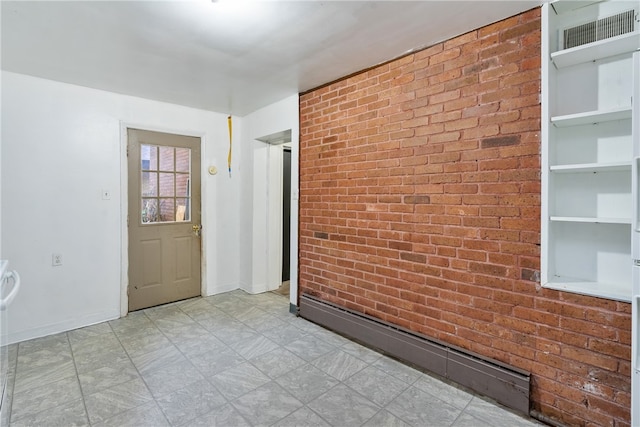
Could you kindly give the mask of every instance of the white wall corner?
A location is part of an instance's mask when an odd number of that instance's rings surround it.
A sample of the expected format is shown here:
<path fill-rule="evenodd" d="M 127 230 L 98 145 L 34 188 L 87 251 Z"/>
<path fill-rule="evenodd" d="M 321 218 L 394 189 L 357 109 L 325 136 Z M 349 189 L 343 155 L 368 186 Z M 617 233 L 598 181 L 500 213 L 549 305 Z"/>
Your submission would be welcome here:
<path fill-rule="evenodd" d="M 251 148 L 251 154 L 246 156 L 245 161 L 251 156 L 252 173 L 243 174 L 244 182 L 243 191 L 249 200 L 245 199 L 241 205 L 251 205 L 251 211 L 242 210 L 244 214 L 251 214 L 244 217 L 241 233 L 242 248 L 252 256 L 250 266 L 243 267 L 245 274 L 241 274 L 248 293 L 258 293 L 273 289 L 280 280 L 281 270 L 281 222 L 276 216 L 281 215 L 281 206 L 279 212 L 277 206 L 282 204 L 272 198 L 277 180 L 281 187 L 281 172 L 277 168 L 282 168 L 282 156 L 269 149 L 269 145 L 256 139 L 291 129 L 292 139 L 292 194 L 298 194 L 298 166 L 299 102 L 296 94 L 243 117 L 245 121 L 243 140 L 243 148 Z M 297 200 L 292 200 L 291 250 L 292 299 L 297 297 L 297 224 Z M 279 157 L 279 165 L 274 165 L 271 161 L 278 163 Z"/>

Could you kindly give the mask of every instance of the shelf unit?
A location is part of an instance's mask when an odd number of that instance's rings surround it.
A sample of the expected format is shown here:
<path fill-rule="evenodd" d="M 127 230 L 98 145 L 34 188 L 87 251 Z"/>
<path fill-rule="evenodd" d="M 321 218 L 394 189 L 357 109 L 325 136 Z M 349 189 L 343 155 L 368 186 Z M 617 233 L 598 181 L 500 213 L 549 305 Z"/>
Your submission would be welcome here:
<path fill-rule="evenodd" d="M 580 217 L 558 216 L 549 217 L 550 221 L 565 222 L 579 222 L 588 223 L 611 224 L 631 224 L 631 218 L 615 218 L 593 217 Z"/>
<path fill-rule="evenodd" d="M 631 52 L 640 48 L 640 37 L 638 33 L 634 32 L 598 41 L 585 45 L 554 52 L 550 54 L 551 62 L 558 68 L 563 68 L 571 66 Z"/>
<path fill-rule="evenodd" d="M 589 124 L 595 124 L 619 120 L 628 119 L 632 117 L 632 109 L 630 105 L 629 107 L 617 108 L 602 110 L 591 111 L 551 117 L 551 122 L 557 127 L 567 127 L 584 125 Z"/>
<path fill-rule="evenodd" d="M 596 163 L 574 164 L 568 164 L 554 165 L 550 166 L 550 171 L 557 173 L 567 173 L 590 172 L 596 173 L 601 172 L 631 171 L 632 166 L 632 162 L 617 162 L 615 163 Z"/>
<path fill-rule="evenodd" d="M 640 27 L 637 2 L 629 1 L 580 2 L 579 8 L 575 2 L 561 0 L 543 5 L 542 90 L 542 235 L 541 280 L 544 287 L 630 302 L 632 281 L 632 261 L 631 232 L 633 227 L 640 228 L 640 224 L 634 224 L 634 189 L 633 176 L 637 175 L 633 159 L 639 156 L 638 135 L 640 116 L 639 102 L 633 102 L 632 95 L 640 83 L 636 62 L 640 62 Z M 563 49 L 565 30 L 572 31 L 579 26 L 630 11 L 635 11 L 624 16 L 633 18 L 632 29 L 621 34 Z"/>

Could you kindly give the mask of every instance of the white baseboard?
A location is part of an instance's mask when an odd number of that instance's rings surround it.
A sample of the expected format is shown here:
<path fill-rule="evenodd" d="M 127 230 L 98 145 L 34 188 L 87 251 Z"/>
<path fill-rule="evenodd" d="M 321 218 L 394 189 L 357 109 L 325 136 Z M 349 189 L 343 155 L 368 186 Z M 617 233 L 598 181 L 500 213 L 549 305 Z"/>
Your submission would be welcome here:
<path fill-rule="evenodd" d="M 230 283 L 228 284 L 220 285 L 216 285 L 212 292 L 211 292 L 206 295 L 202 295 L 205 296 L 211 296 L 223 293 L 229 292 L 235 290 L 243 288 L 236 283 Z"/>
<path fill-rule="evenodd" d="M 268 286 L 267 283 L 261 283 L 259 284 L 254 284 L 243 287 L 241 289 L 248 293 L 253 295 L 262 293 L 267 292 L 271 290 Z"/>
<path fill-rule="evenodd" d="M 7 340 L 8 344 L 12 344 L 32 339 L 46 336 L 64 332 L 84 327 L 103 322 L 120 318 L 120 311 L 116 309 L 79 317 L 74 317 L 64 321 L 27 330 L 9 333 Z"/>

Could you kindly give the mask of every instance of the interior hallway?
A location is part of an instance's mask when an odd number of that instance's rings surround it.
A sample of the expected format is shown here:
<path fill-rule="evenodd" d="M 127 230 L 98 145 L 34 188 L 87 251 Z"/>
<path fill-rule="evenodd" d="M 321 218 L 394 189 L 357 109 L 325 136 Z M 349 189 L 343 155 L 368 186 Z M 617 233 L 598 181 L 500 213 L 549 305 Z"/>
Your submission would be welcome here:
<path fill-rule="evenodd" d="M 110 426 L 392 426 L 528 426 L 537 424 L 496 405 L 359 345 L 289 313 L 289 300 L 274 293 L 250 295 L 241 290 L 206 298 L 198 298 L 136 312 L 124 318 L 14 345 L 10 351 L 17 352 L 17 362 L 11 369 L 9 384 L 13 389 L 10 426 L 69 426 L 73 425 Z"/>

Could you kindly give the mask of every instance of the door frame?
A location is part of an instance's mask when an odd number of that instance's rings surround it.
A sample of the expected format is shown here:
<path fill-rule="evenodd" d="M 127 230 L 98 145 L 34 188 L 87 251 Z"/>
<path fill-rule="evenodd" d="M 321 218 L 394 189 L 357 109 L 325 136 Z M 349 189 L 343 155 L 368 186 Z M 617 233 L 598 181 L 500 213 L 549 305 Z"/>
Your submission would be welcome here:
<path fill-rule="evenodd" d="M 267 247 L 267 252 L 266 256 L 267 262 L 267 279 L 266 283 L 267 291 L 272 291 L 278 289 L 282 283 L 282 270 L 283 224 L 282 219 L 284 214 L 282 202 L 283 192 L 283 144 L 279 144 L 267 143 L 267 204 L 266 208 L 267 216 Z"/>
<path fill-rule="evenodd" d="M 293 219 L 294 201 L 293 196 L 294 188 L 293 163 L 293 140 L 294 136 L 293 129 L 287 129 L 271 134 L 253 138 L 252 148 L 254 157 L 253 162 L 254 184 L 252 189 L 254 206 L 263 206 L 265 210 L 264 225 L 266 227 L 264 237 L 264 245 L 254 243 L 253 251 L 253 273 L 252 292 L 264 292 L 276 290 L 282 285 L 283 235 L 283 224 L 282 220 L 284 215 L 282 199 L 283 195 L 283 168 L 284 150 L 285 144 L 291 151 L 292 167 L 290 179 L 291 191 L 291 203 L 289 215 Z M 264 150 L 266 154 L 259 159 L 259 165 L 264 166 L 264 179 L 256 175 L 256 158 L 254 153 L 258 150 Z M 289 246 L 290 252 L 295 249 L 297 258 L 297 248 L 294 244 L 293 240 L 298 238 L 292 232 L 292 223 L 290 223 L 289 236 Z M 257 281 L 255 270 L 258 266 L 257 263 L 264 263 L 264 282 L 260 276 Z M 293 261 L 293 256 L 290 256 L 289 266 L 291 276 Z M 291 289 L 297 293 L 297 280 Z M 290 294 L 290 301 L 294 298 L 292 290 Z M 256 185 L 256 181 L 260 181 L 261 185 Z M 257 212 L 254 208 L 254 220 Z M 260 203 L 255 198 L 261 198 Z"/>
<path fill-rule="evenodd" d="M 286 147 L 291 153 L 291 160 L 293 165 L 293 158 L 291 141 L 283 143 L 267 143 L 267 180 L 266 184 L 267 190 L 267 249 L 266 258 L 268 263 L 267 268 L 267 291 L 272 291 L 278 288 L 282 283 L 284 236 L 284 227 L 283 220 L 285 213 L 283 203 L 284 192 L 283 185 L 285 180 L 284 171 L 284 152 Z M 289 200 L 289 210 L 288 214 L 290 218 L 288 234 L 289 238 L 288 242 L 290 254 L 289 260 L 290 280 L 292 274 L 291 270 L 292 260 L 291 250 L 294 237 L 291 232 L 294 225 L 291 221 L 293 206 L 293 174 L 289 178 L 290 189 Z"/>
<path fill-rule="evenodd" d="M 283 204 L 282 209 L 282 227 L 281 231 L 282 237 L 282 245 L 281 249 L 282 257 L 282 266 L 281 275 L 282 277 L 285 267 L 289 270 L 288 279 L 290 282 L 291 274 L 291 227 L 292 183 L 291 169 L 292 163 L 292 150 L 291 143 L 283 144 L 282 151 L 282 180 L 281 184 L 282 188 L 282 200 Z M 286 246 L 288 250 L 288 262 L 284 263 L 284 250 Z M 288 176 L 285 172 L 287 152 L 289 157 L 288 172 Z M 288 229 L 285 225 L 284 220 L 286 215 L 288 215 Z M 288 184 L 288 194 L 285 190 L 285 184 Z M 283 203 L 287 200 L 288 195 L 288 204 Z M 288 205 L 288 211 L 284 208 Z M 281 277 L 281 281 L 285 278 Z"/>
<path fill-rule="evenodd" d="M 128 294 L 129 278 L 128 274 L 129 256 L 128 215 L 129 211 L 128 200 L 128 161 L 127 157 L 128 133 L 128 128 L 188 136 L 200 138 L 201 176 L 201 226 L 206 230 L 208 226 L 203 208 L 206 200 L 205 191 L 206 176 L 203 171 L 205 155 L 205 136 L 206 132 L 197 130 L 189 130 L 170 128 L 140 123 L 120 121 L 120 196 L 121 218 L 121 275 L 120 298 L 120 316 L 125 317 L 128 312 Z M 201 257 L 200 261 L 201 267 L 201 295 L 206 295 L 207 271 L 205 262 L 207 250 L 207 240 L 201 237 Z"/>

